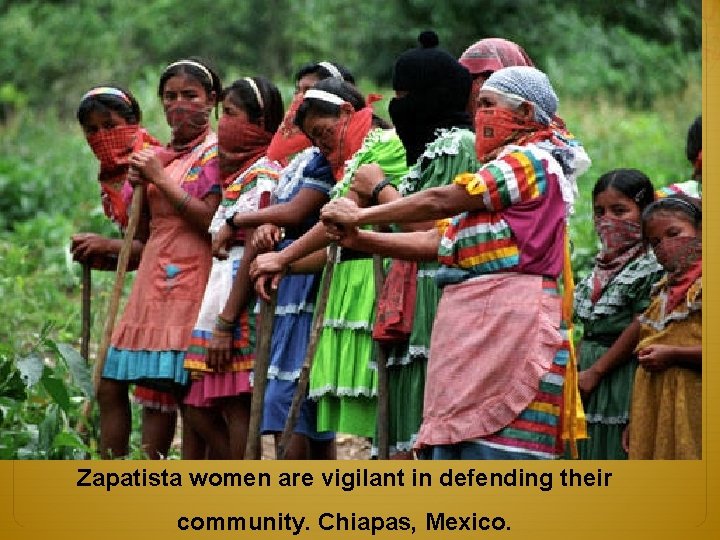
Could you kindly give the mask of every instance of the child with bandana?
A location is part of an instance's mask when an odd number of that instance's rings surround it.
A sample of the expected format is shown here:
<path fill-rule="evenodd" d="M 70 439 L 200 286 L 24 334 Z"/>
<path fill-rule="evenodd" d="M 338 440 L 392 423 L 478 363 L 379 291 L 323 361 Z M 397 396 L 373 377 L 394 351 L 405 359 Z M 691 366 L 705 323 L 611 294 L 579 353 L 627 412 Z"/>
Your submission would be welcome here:
<path fill-rule="evenodd" d="M 206 230 L 220 200 L 219 171 L 217 160 L 217 139 L 209 124 L 210 111 L 216 104 L 221 88 L 219 77 L 201 61 L 185 59 L 168 65 L 161 75 L 158 91 L 168 123 L 172 129 L 172 138 L 168 146 L 142 149 L 129 156 L 129 182 L 143 186 L 144 202 L 139 232 L 145 243 L 143 254 L 125 311 L 114 331 L 98 390 L 101 431 L 101 453 L 105 458 L 126 455 L 131 422 L 127 390 L 129 383 L 138 383 L 156 390 L 170 391 L 181 398 L 188 380 L 183 362 L 210 268 L 211 248 Z M 183 456 L 189 449 L 183 444 Z"/>
<path fill-rule="evenodd" d="M 117 225 L 121 232 L 127 227 L 129 198 L 123 191 L 128 173 L 130 156 L 133 152 L 149 146 L 160 146 L 159 142 L 140 126 L 141 112 L 139 105 L 131 93 L 118 87 L 98 86 L 88 91 L 81 99 L 77 113 L 77 117 L 87 141 L 99 163 L 98 181 L 100 185 L 103 210 L 106 216 Z M 115 268 L 122 241 L 90 233 L 80 233 L 72 236 L 71 251 L 74 259 L 95 269 L 110 270 Z M 134 242 L 131 262 L 136 266 L 142 250 L 142 243 Z"/>
<path fill-rule="evenodd" d="M 657 201 L 648 207 L 642 214 L 643 238 L 652 248 L 659 262 L 668 274 L 653 287 L 651 303 L 639 320 L 639 342 L 636 348 L 639 365 L 634 381 L 629 428 L 629 459 L 702 459 L 702 250 L 701 231 L 702 213 L 698 202 L 688 197 L 672 196 Z"/>
<path fill-rule="evenodd" d="M 642 241 L 640 218 L 642 212 L 654 199 L 654 189 L 649 179 L 640 171 L 633 169 L 616 169 L 606 173 L 599 178 L 592 193 L 595 228 L 602 245 L 591 274 L 576 285 L 574 301 L 575 319 L 583 324 L 584 334 L 579 353 L 580 387 L 586 398 L 585 410 L 589 439 L 577 443 L 581 459 L 627 459 L 627 454 L 622 447 L 622 433 L 628 422 L 631 389 L 637 362 L 631 351 L 617 359 L 619 364 L 610 368 L 605 367 L 606 355 L 623 331 L 648 306 L 650 288 L 661 276 L 662 270 Z M 614 348 L 609 354 L 618 354 Z"/>
<path fill-rule="evenodd" d="M 128 90 L 111 86 L 97 86 L 88 91 L 81 99 L 76 115 L 89 145 L 99 162 L 100 168 L 98 176 L 104 213 L 124 233 L 128 220 L 128 210 L 131 192 L 126 187 L 130 156 L 135 151 L 152 146 L 161 146 L 159 142 L 140 126 L 141 110 L 134 96 Z M 171 393 L 140 386 L 135 386 L 134 399 L 143 406 L 142 446 L 150 458 L 167 455 L 175 432 L 177 415 L 177 401 Z M 110 238 L 93 233 L 76 233 L 71 240 L 71 251 L 73 259 L 96 270 L 115 270 L 122 243 L 122 239 Z M 130 266 L 136 268 L 142 255 L 143 242 L 134 239 L 131 255 Z"/>
<path fill-rule="evenodd" d="M 255 343 L 255 317 L 247 294 L 232 299 L 231 291 L 236 274 L 246 271 L 248 262 L 244 260 L 246 241 L 250 239 L 249 229 L 237 227 L 233 222 L 235 214 L 256 211 L 269 205 L 282 165 L 265 157 L 269 144 L 283 117 L 283 107 L 279 90 L 265 77 L 246 77 L 236 81 L 222 92 L 223 113 L 218 125 L 219 164 L 224 196 L 208 228 L 214 240 L 214 257 L 201 307 L 185 359 L 185 368 L 193 372 L 193 382 L 185 399 L 187 419 L 211 446 L 216 457 L 223 459 L 242 459 L 246 446 L 252 388 L 251 373 L 254 365 Z M 221 355 L 211 355 L 215 340 L 225 342 Z M 229 237 L 220 238 L 220 230 L 231 233 Z"/>

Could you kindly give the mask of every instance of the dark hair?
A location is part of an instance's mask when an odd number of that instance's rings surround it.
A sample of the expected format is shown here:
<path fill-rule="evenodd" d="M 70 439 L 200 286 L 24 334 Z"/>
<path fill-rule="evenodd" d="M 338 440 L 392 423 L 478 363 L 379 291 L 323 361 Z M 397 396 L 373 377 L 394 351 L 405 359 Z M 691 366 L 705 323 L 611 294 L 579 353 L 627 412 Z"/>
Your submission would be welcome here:
<path fill-rule="evenodd" d="M 140 107 L 134 96 L 128 91 L 117 85 L 106 85 L 119 91 L 129 100 L 129 104 L 123 97 L 108 93 L 100 93 L 85 97 L 80 102 L 77 112 L 77 120 L 84 127 L 91 113 L 96 112 L 100 114 L 108 114 L 111 112 L 115 112 L 129 124 L 137 124 L 141 121 L 142 115 Z M 101 86 L 97 86 L 93 88 L 101 88 Z"/>
<path fill-rule="evenodd" d="M 321 90 L 337 96 L 352 105 L 355 111 L 360 110 L 365 107 L 365 101 L 362 95 L 351 83 L 334 78 L 328 78 L 317 83 L 314 87 L 315 90 Z M 335 104 L 318 99 L 312 98 L 305 98 L 298 109 L 295 118 L 295 125 L 301 128 L 307 115 L 311 113 L 322 116 L 333 117 L 338 117 L 340 114 L 340 106 Z"/>
<path fill-rule="evenodd" d="M 702 123 L 701 116 L 698 116 L 690 126 L 687 134 L 686 151 L 686 157 L 691 163 L 695 162 L 702 148 Z"/>
<path fill-rule="evenodd" d="M 295 81 L 297 82 L 306 75 L 316 75 L 320 81 L 321 80 L 334 77 L 333 73 L 320 63 L 313 63 L 302 66 L 295 75 Z M 353 84 L 355 84 L 355 79 L 352 73 L 345 67 L 340 64 L 333 62 L 325 62 L 337 68 L 344 80 Z"/>
<path fill-rule="evenodd" d="M 648 206 L 642 213 L 641 217 L 643 238 L 647 241 L 646 234 L 646 225 L 650 218 L 657 212 L 664 211 L 678 213 L 682 214 L 685 220 L 692 224 L 696 229 L 700 229 L 702 221 L 702 212 L 699 200 L 685 195 L 672 195 L 657 200 Z"/>
<path fill-rule="evenodd" d="M 170 64 L 163 72 L 160 78 L 158 89 L 158 94 L 162 99 L 165 83 L 172 77 L 178 75 L 184 75 L 189 76 L 198 81 L 204 88 L 208 96 L 214 91 L 217 100 L 222 92 L 222 84 L 220 78 L 210 64 L 206 61 L 197 57 L 190 57 Z M 205 71 L 193 64 L 201 64 L 210 74 L 210 79 Z"/>
<path fill-rule="evenodd" d="M 618 168 L 610 171 L 602 175 L 597 181 L 592 192 L 593 202 L 598 195 L 610 188 L 615 189 L 636 203 L 641 212 L 655 200 L 655 189 L 648 177 L 642 172 L 636 169 L 626 168 Z"/>
<path fill-rule="evenodd" d="M 284 117 L 284 110 L 281 95 L 277 87 L 265 77 L 258 76 L 250 78 L 254 81 L 264 105 L 259 104 L 255 91 L 245 78 L 236 80 L 222 91 L 221 99 L 228 97 L 235 104 L 245 110 L 251 122 L 263 126 L 268 132 L 275 133 Z"/>

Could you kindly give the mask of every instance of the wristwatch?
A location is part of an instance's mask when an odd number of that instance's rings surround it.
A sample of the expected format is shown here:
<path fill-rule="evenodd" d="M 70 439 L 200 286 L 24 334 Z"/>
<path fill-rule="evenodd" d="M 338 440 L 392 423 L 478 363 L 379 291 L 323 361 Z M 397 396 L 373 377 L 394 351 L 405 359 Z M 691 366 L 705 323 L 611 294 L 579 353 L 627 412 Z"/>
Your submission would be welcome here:
<path fill-rule="evenodd" d="M 233 229 L 237 229 L 238 228 L 234 221 L 234 218 L 237 213 L 238 212 L 235 212 L 228 217 L 227 217 L 225 221 L 228 226 Z"/>

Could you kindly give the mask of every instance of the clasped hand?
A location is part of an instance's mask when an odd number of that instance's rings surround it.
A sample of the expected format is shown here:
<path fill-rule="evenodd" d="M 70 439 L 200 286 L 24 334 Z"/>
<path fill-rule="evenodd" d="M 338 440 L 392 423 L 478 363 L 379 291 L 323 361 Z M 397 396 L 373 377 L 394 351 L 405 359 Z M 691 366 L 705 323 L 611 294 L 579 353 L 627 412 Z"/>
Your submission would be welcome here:
<path fill-rule="evenodd" d="M 134 153 L 130 158 L 129 162 L 130 166 L 128 174 L 128 181 L 134 186 L 149 183 L 157 183 L 163 174 L 163 168 L 162 164 L 154 152 L 151 148 L 147 148 Z"/>

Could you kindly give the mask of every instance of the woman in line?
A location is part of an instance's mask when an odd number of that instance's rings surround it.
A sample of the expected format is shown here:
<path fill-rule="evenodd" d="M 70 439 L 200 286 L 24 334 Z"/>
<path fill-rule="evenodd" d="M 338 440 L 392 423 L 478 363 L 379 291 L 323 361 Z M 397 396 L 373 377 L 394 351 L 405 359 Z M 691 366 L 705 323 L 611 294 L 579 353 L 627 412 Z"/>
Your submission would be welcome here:
<path fill-rule="evenodd" d="M 668 273 L 654 288 L 650 305 L 639 319 L 639 342 L 636 349 L 640 366 L 636 373 L 633 389 L 629 431 L 629 459 L 702 459 L 702 453 L 702 214 L 698 200 L 687 197 L 672 196 L 658 201 L 647 207 L 642 216 L 643 239 L 652 247 L 658 261 Z"/>
<path fill-rule="evenodd" d="M 346 198 L 333 201 L 322 210 L 323 221 L 343 225 L 344 229 L 330 228 L 333 237 L 355 248 L 418 260 L 439 259 L 441 266 L 436 279 L 444 288 L 432 332 L 422 426 L 415 447 L 422 457 L 437 459 L 551 459 L 562 452 L 560 417 L 567 348 L 561 329 L 561 316 L 556 281 L 563 267 L 567 214 L 574 200 L 575 177 L 584 171 L 576 169 L 572 149 L 556 136 L 551 124 L 558 102 L 547 76 L 532 67 L 518 66 L 498 70 L 486 80 L 479 94 L 475 121 L 477 158 L 484 164 L 477 173 L 457 176 L 452 185 L 428 189 L 384 205 L 362 209 Z M 401 223 L 454 217 L 433 231 L 387 234 L 355 230 L 356 225 Z"/>
<path fill-rule="evenodd" d="M 522 47 L 511 41 L 500 38 L 486 38 L 478 41 L 466 49 L 459 58 L 459 63 L 468 69 L 472 77 L 473 83 L 468 102 L 468 110 L 474 117 L 477 107 L 477 96 L 481 87 L 490 75 L 503 67 L 518 66 L 534 66 L 532 60 Z"/>
<path fill-rule="evenodd" d="M 336 262 L 321 334 L 311 371 L 309 396 L 317 402 L 317 430 L 347 433 L 369 438 L 375 435 L 377 382 L 375 370 L 371 366 L 374 356 L 371 332 L 376 298 L 372 258 L 356 251 L 342 249 Z M 365 163 L 378 163 L 390 183 L 396 185 L 407 171 L 404 148 L 393 131 L 381 128 L 387 126 L 373 115 L 372 110 L 352 84 L 334 79 L 326 79 L 307 92 L 296 116 L 296 123 L 325 156 L 333 176 L 338 183 L 331 194 L 335 197 L 347 194 L 356 171 Z M 254 262 L 251 277 L 258 280 L 255 288 L 262 292 L 270 275 L 275 281 L 297 261 L 327 247 L 329 243 L 324 226 L 319 223 L 282 251 L 260 255 Z"/>
<path fill-rule="evenodd" d="M 142 114 L 140 107 L 133 95 L 127 90 L 112 86 L 98 86 L 88 91 L 81 99 L 76 115 L 89 145 L 100 164 L 98 179 L 101 190 L 101 200 L 105 215 L 114 222 L 123 235 L 128 222 L 129 191 L 123 189 L 126 185 L 130 157 L 134 151 L 153 146 L 160 146 L 159 142 L 140 126 Z M 177 402 L 172 394 L 136 385 L 135 397 L 143 407 L 142 432 L 141 446 L 151 459 L 167 455 L 175 432 L 177 413 Z M 91 233 L 77 233 L 71 238 L 71 252 L 74 260 L 98 270 L 115 270 L 122 240 Z M 129 264 L 130 268 L 137 268 L 142 253 L 143 243 L 134 239 Z"/>
<path fill-rule="evenodd" d="M 421 47 L 404 52 L 395 63 L 393 74 L 393 85 L 396 95 L 389 107 L 391 119 L 406 149 L 409 172 L 400 185 L 400 194 L 407 196 L 426 189 L 450 184 L 458 174 L 476 170 L 478 165 L 471 117 L 464 111 L 471 103 L 473 114 L 476 106 L 474 98 L 483 82 L 496 70 L 507 66 L 532 64 L 520 47 L 509 41 L 494 38 L 481 40 L 469 48 L 458 61 L 437 47 L 440 39 L 432 32 L 423 32 L 418 39 Z M 412 458 L 411 450 L 421 423 L 426 370 L 432 325 L 441 293 L 434 280 L 439 263 L 393 260 L 380 301 L 374 334 L 377 339 L 400 341 L 388 354 L 390 397 L 389 436 L 391 453 L 396 458 Z M 381 172 L 366 165 L 358 173 L 352 188 L 359 196 L 369 198 L 383 178 Z M 404 231 L 432 229 L 432 223 L 403 225 Z M 381 188 L 380 195 L 386 201 L 397 199 L 392 190 Z M 402 302 L 409 303 L 409 310 L 401 307 Z"/>
<path fill-rule="evenodd" d="M 648 178 L 640 171 L 633 169 L 616 169 L 603 174 L 595 184 L 592 194 L 595 228 L 602 245 L 591 274 L 576 285 L 574 304 L 575 319 L 583 324 L 583 338 L 579 355 L 579 388 L 586 398 L 585 409 L 589 440 L 579 442 L 578 449 L 580 459 L 628 459 L 622 445 L 622 434 L 628 423 L 631 391 L 638 359 L 630 351 L 613 346 L 622 333 L 649 304 L 651 286 L 662 276 L 662 270 L 642 240 L 641 225 L 641 213 L 654 199 L 654 187 Z M 627 354 L 615 357 L 621 350 Z"/>
<path fill-rule="evenodd" d="M 392 122 L 406 150 L 406 161 L 411 168 L 400 184 L 398 192 L 384 182 L 384 172 L 376 165 L 363 165 L 355 176 L 351 189 L 365 205 L 388 202 L 434 186 L 447 185 L 459 174 L 477 169 L 471 118 L 465 110 L 472 82 L 469 72 L 451 55 L 438 47 L 439 39 L 435 33 L 428 31 L 418 37 L 419 46 L 400 55 L 393 68 L 393 85 L 396 95 L 390 102 L 389 109 Z M 412 447 L 422 420 L 423 397 L 430 333 L 440 292 L 433 278 L 438 265 L 434 262 L 415 262 L 393 259 L 378 304 L 373 336 L 388 352 L 389 416 L 388 436 L 391 456 L 395 459 L 412 459 Z M 434 226 L 430 223 L 404 224 L 403 230 L 427 230 Z"/>
<path fill-rule="evenodd" d="M 290 163 L 282 170 L 272 206 L 253 212 L 239 212 L 234 214 L 228 228 L 258 227 L 253 240 L 253 251 L 248 250 L 242 264 L 250 264 L 254 251 L 283 250 L 318 222 L 320 208 L 329 200 L 329 193 L 335 182 L 327 160 L 294 123 L 297 110 L 303 100 L 305 92 L 321 80 L 332 78 L 354 82 L 352 75 L 342 67 L 329 62 L 321 62 L 302 67 L 296 75 L 296 89 L 292 104 L 268 148 L 268 157 L 274 156 L 282 163 Z M 283 277 L 278 286 L 277 302 L 272 335 L 267 387 L 264 402 L 262 433 L 275 435 L 276 453 L 280 434 L 284 428 L 308 345 L 315 301 L 321 274 L 310 266 L 306 272 L 295 272 Z M 314 401 L 306 399 L 302 405 L 294 433 L 285 452 L 285 459 L 335 459 L 334 432 L 319 432 L 316 428 L 316 407 Z M 238 302 L 242 302 L 252 284 L 243 272 L 239 272 L 230 295 L 234 302 L 228 302 L 220 316 L 228 320 L 234 320 Z M 228 342 L 222 339 L 223 334 L 214 333 L 210 346 L 210 355 L 225 355 L 228 348 Z"/>
<path fill-rule="evenodd" d="M 185 416 L 188 423 L 210 443 L 216 457 L 222 459 L 242 459 L 245 451 L 250 410 L 251 382 L 256 340 L 254 311 L 247 300 L 232 305 L 236 312 L 227 319 L 219 314 L 226 306 L 232 285 L 241 263 L 251 231 L 237 228 L 229 240 L 220 246 L 213 261 L 199 314 L 185 359 L 185 368 L 193 373 L 193 381 L 184 402 L 186 406 Z M 244 77 L 222 91 L 222 115 L 218 124 L 218 146 L 223 198 L 209 226 L 210 235 L 216 236 L 236 212 L 255 212 L 268 204 L 275 188 L 280 169 L 279 163 L 268 160 L 265 156 L 269 144 L 282 119 L 283 107 L 279 90 L 265 77 Z M 213 359 L 207 354 L 210 338 L 223 339 L 228 342 L 227 354 Z"/>
<path fill-rule="evenodd" d="M 171 142 L 165 148 L 140 150 L 130 157 L 130 181 L 144 186 L 144 218 L 139 229 L 147 239 L 134 285 L 122 318 L 114 331 L 98 391 L 101 427 L 101 454 L 106 458 L 126 455 L 130 426 L 130 417 L 127 388 L 131 382 L 181 395 L 188 380 L 183 361 L 209 272 L 211 257 L 211 246 L 206 230 L 220 200 L 216 136 L 209 127 L 209 115 L 221 90 L 220 79 L 206 64 L 188 58 L 171 64 L 161 74 L 158 91 L 172 134 Z M 199 457 L 195 451 L 183 446 L 183 455 Z"/>

